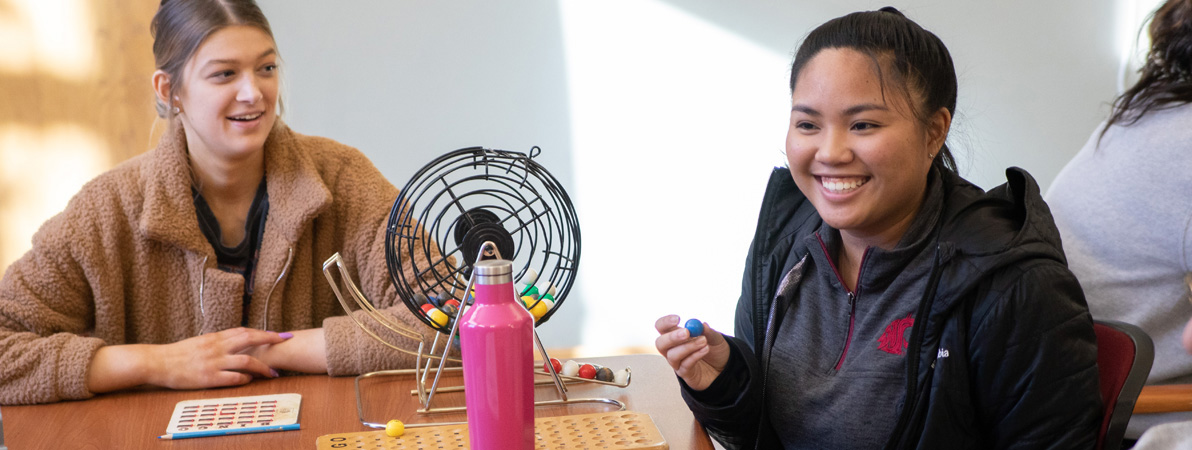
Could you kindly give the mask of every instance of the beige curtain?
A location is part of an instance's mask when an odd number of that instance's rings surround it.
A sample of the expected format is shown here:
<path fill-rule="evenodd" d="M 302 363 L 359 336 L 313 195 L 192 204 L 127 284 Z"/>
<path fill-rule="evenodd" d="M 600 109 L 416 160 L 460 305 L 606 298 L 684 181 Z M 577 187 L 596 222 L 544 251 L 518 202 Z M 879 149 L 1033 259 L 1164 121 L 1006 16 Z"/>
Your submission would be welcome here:
<path fill-rule="evenodd" d="M 117 164 L 152 147 L 165 124 L 155 120 L 150 78 L 154 69 L 149 24 L 160 0 L 0 0 L 0 271 L 28 250 L 31 236 L 43 221 L 60 211 L 85 182 Z"/>

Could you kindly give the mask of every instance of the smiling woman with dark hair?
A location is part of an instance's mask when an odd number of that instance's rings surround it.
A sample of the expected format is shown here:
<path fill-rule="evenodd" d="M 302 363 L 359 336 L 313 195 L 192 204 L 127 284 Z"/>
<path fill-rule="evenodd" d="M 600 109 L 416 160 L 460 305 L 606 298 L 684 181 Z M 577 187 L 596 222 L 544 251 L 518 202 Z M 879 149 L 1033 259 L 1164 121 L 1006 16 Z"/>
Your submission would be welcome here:
<path fill-rule="evenodd" d="M 786 145 L 788 166 L 772 172 L 746 265 L 733 337 L 710 331 L 693 339 L 674 315 L 658 318 L 656 346 L 679 375 L 685 400 L 707 431 L 728 448 L 848 449 L 897 448 L 1093 448 L 1102 418 L 1093 325 L 1076 278 L 1067 269 L 1058 234 L 1033 178 L 1021 169 L 1007 169 L 1008 182 L 986 193 L 959 176 L 946 141 L 956 107 L 957 81 L 950 53 L 938 38 L 892 8 L 837 17 L 812 31 L 797 51 L 791 73 L 792 110 Z"/>

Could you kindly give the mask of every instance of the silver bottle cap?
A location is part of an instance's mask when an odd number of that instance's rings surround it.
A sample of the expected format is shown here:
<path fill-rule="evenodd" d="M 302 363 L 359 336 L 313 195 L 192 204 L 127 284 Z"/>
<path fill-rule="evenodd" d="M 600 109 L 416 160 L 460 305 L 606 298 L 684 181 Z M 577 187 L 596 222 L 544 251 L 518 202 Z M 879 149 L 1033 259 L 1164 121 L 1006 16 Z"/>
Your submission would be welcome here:
<path fill-rule="evenodd" d="M 484 260 L 476 263 L 473 267 L 473 273 L 475 277 L 475 284 L 482 285 L 495 285 L 508 283 L 512 283 L 512 262 L 507 260 Z"/>

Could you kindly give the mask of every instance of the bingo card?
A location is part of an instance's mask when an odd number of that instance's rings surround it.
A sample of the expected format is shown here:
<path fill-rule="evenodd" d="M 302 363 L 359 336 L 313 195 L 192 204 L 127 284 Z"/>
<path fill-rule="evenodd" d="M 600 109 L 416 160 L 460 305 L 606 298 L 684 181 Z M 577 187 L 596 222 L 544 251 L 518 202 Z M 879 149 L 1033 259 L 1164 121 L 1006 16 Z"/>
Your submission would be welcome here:
<path fill-rule="evenodd" d="M 299 428 L 297 423 L 302 395 L 295 393 L 288 394 L 278 394 L 181 401 L 177 403 L 168 426 L 167 433 L 162 439 L 176 439 L 192 437 L 288 430 Z"/>

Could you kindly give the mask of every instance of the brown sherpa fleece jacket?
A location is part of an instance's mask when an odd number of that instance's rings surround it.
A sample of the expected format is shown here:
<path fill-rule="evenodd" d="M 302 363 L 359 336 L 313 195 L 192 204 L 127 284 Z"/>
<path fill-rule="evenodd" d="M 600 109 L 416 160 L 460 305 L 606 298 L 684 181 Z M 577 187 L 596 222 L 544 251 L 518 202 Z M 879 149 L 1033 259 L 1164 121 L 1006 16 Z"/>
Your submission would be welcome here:
<path fill-rule="evenodd" d="M 0 283 L 0 404 L 30 404 L 91 397 L 84 380 L 92 357 L 100 346 L 137 343 L 163 344 L 238 326 L 242 324 L 243 276 L 218 270 L 214 251 L 199 229 L 193 199 L 185 135 L 180 124 L 174 123 L 155 149 L 134 158 L 87 183 L 63 211 L 45 223 L 34 236 L 32 249 L 9 267 Z M 376 306 L 426 337 L 434 334 L 402 305 L 389 279 L 384 254 L 386 219 L 398 192 L 360 151 L 325 138 L 296 134 L 279 120 L 265 143 L 265 170 L 270 207 L 263 234 L 247 324 L 251 327 L 282 331 L 324 327 L 328 370 L 331 375 L 355 374 L 378 369 L 413 366 L 414 358 L 373 341 L 345 315 L 321 270 L 321 263 L 338 251 L 361 289 Z M 418 341 L 375 330 L 404 349 L 417 349 Z"/>

